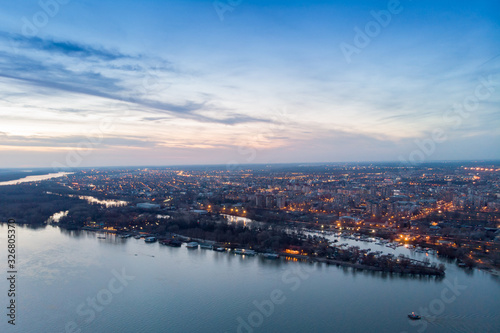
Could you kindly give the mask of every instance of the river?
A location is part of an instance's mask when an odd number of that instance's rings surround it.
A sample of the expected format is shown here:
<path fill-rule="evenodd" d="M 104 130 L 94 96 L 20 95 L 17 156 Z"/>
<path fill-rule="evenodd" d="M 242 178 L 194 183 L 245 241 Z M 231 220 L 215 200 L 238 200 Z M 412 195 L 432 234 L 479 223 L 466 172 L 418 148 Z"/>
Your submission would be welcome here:
<path fill-rule="evenodd" d="M 29 176 L 15 180 L 0 182 L 0 186 L 7 185 L 15 185 L 20 183 L 31 182 L 46 180 L 48 179 L 61 177 L 69 174 L 73 174 L 73 172 L 60 172 L 56 173 L 51 173 L 43 175 L 37 175 Z"/>
<path fill-rule="evenodd" d="M 229 223 L 240 223 L 244 226 L 250 226 L 250 224 L 255 223 L 255 221 L 251 219 L 234 215 L 225 214 L 221 214 L 221 216 L 225 217 Z"/>
<path fill-rule="evenodd" d="M 143 332 L 387 332 L 500 332 L 500 280 L 487 272 L 462 270 L 454 264 L 447 263 L 446 279 L 406 277 L 375 272 L 360 271 L 317 263 L 312 264 L 284 260 L 267 260 L 259 256 L 247 257 L 201 249 L 173 248 L 154 243 L 146 244 L 143 239 L 122 239 L 110 234 L 100 240 L 95 233 L 84 231 L 66 231 L 52 224 L 36 229 L 17 226 L 16 326 L 8 325 L 6 315 L 1 315 L 0 332 L 9 332 Z M 6 263 L 7 224 L 0 224 L 0 242 L 4 259 L 0 261 L 0 270 L 6 274 Z M 6 313 L 8 281 L 2 277 L 0 284 L 0 301 Z M 407 314 L 412 311 L 418 312 L 424 316 L 420 321 L 409 322 Z M 397 251 L 420 257 L 425 254 L 413 254 L 399 247 Z M 367 243 L 368 247 L 375 248 L 374 243 Z M 432 261 L 441 261 L 433 256 Z"/>

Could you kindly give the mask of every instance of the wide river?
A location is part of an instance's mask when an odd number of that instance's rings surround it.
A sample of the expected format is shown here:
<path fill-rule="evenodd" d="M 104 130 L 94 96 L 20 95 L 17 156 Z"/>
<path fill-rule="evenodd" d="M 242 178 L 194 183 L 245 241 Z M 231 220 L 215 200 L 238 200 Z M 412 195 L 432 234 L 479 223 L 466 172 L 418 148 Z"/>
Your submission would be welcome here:
<path fill-rule="evenodd" d="M 40 181 L 55 178 L 61 177 L 69 174 L 73 174 L 73 172 L 59 172 L 57 173 L 51 173 L 43 175 L 34 175 L 14 180 L 0 182 L 0 186 L 9 185 L 15 185 L 20 183 L 31 182 Z"/>
<path fill-rule="evenodd" d="M 486 272 L 462 270 L 453 264 L 447 264 L 447 274 L 445 279 L 403 277 L 396 275 L 358 271 L 340 267 L 281 260 L 267 260 L 259 256 L 247 257 L 201 249 L 173 248 L 132 238 L 123 239 L 107 234 L 105 239 L 97 238 L 98 234 L 85 231 L 65 231 L 52 225 L 37 229 L 16 226 L 16 326 L 9 325 L 7 315 L 9 281 L 7 281 L 7 224 L 0 224 L 1 273 L 0 300 L 2 310 L 0 332 L 135 332 L 305 332 L 500 332 L 500 280 Z M 411 311 L 419 312 L 423 316 L 422 320 L 410 322 L 406 315 Z M 388 252 L 393 250 L 371 243 L 358 243 L 358 245 Z M 422 259 L 425 255 L 418 253 L 411 256 Z M 430 261 L 439 261 L 433 256 Z M 397 248 L 401 252 L 410 250 Z"/>

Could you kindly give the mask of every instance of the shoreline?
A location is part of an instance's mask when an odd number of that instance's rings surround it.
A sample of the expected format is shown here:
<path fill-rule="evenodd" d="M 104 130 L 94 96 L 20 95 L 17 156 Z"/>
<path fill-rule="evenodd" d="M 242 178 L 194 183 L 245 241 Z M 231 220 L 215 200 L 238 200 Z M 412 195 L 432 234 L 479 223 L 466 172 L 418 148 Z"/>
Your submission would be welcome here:
<path fill-rule="evenodd" d="M 302 255 L 288 254 L 290 253 L 280 252 L 280 256 L 281 255 L 288 257 L 316 262 L 325 263 L 328 265 L 334 265 L 346 267 L 350 267 L 354 269 L 363 270 L 382 272 L 394 274 L 409 275 L 418 275 L 431 276 L 444 277 L 445 273 L 440 271 L 436 269 L 429 268 L 425 268 L 426 272 L 411 272 L 404 270 L 397 270 L 391 271 L 378 267 L 352 263 L 333 259 L 323 258 L 316 258 Z"/>
<path fill-rule="evenodd" d="M 30 175 L 25 177 L 12 180 L 4 181 L 0 182 L 0 186 L 18 185 L 19 184 L 24 183 L 41 181 L 65 176 L 69 174 L 73 174 L 75 172 L 58 172 L 56 173 L 49 173 L 38 175 Z"/>
<path fill-rule="evenodd" d="M 277 252 L 283 258 L 287 257 L 312 262 L 324 263 L 328 265 L 335 265 L 345 267 L 350 267 L 354 269 L 388 273 L 392 274 L 411 275 L 432 276 L 441 277 L 445 277 L 445 272 L 435 268 L 419 266 L 414 268 L 417 272 L 406 269 L 402 269 L 396 268 L 392 271 L 379 267 L 353 263 L 339 260 L 331 259 L 324 257 L 311 257 L 306 255 L 292 254 L 282 251 Z M 200 243 L 216 243 L 215 241 L 189 237 L 178 234 L 174 234 L 176 238 L 186 238 L 181 242 L 185 243 L 191 241 L 196 241 Z M 117 231 L 113 230 L 95 229 L 87 227 L 80 228 L 87 231 L 107 233 L 118 235 Z M 141 237 L 145 237 L 151 234 L 139 234 Z M 154 236 L 159 240 L 163 237 L 158 236 Z M 232 249 L 231 247 L 223 246 L 227 249 Z M 265 252 L 258 251 L 257 254 L 261 254 Z"/>

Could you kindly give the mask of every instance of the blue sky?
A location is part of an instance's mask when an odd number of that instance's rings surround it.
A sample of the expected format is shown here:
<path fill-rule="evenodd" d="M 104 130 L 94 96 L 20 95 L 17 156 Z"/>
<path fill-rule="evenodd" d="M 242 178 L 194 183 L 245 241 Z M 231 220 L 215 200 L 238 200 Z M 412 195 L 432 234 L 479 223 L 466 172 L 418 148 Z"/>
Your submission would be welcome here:
<path fill-rule="evenodd" d="M 2 3 L 0 20 L 0 167 L 30 167 L 123 165 L 224 164 L 285 162 L 406 161 L 413 162 L 456 159 L 500 159 L 500 3 L 496 1 L 333 1 L 97 1 L 43 0 Z"/>

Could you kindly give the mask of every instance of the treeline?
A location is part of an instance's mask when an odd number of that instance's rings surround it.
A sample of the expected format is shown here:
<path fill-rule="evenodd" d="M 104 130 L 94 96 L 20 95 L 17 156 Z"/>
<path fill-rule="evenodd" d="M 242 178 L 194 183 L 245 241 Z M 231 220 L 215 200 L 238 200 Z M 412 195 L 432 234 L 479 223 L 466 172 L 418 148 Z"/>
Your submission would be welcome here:
<path fill-rule="evenodd" d="M 42 175 L 54 172 L 52 169 L 41 169 L 28 171 L 24 172 L 17 169 L 0 169 L 0 182 L 7 181 L 15 180 L 27 177 L 29 176 Z"/>
<path fill-rule="evenodd" d="M 327 251 L 327 258 L 347 262 L 351 264 L 358 264 L 375 268 L 382 271 L 409 274 L 419 274 L 440 275 L 444 275 L 446 265 L 442 264 L 431 263 L 427 260 L 420 262 L 413 260 L 403 255 L 397 257 L 389 255 L 377 255 L 376 253 L 365 250 L 360 250 L 359 247 L 350 247 L 346 249 L 334 248 L 329 248 Z"/>
<path fill-rule="evenodd" d="M 81 203 L 81 199 L 47 194 L 46 192 L 54 189 L 52 184 L 19 184 L 14 186 L 0 186 L 0 221 L 6 221 L 10 218 L 14 218 L 17 223 L 34 224 L 42 224 L 51 216 L 55 213 L 61 211 L 65 211 Z"/>
<path fill-rule="evenodd" d="M 267 249 L 278 250 L 283 249 L 292 245 L 303 245 L 301 240 L 277 228 L 251 228 L 238 224 L 230 224 L 223 220 L 215 221 L 208 219 L 195 220 L 173 219 L 168 224 L 166 231 L 172 233 L 179 233 L 185 236 L 215 241 L 225 243 L 230 243 L 235 246 L 240 246 L 251 247 L 257 249 Z"/>
<path fill-rule="evenodd" d="M 60 220 L 60 224 L 67 227 L 80 227 L 91 224 L 96 224 L 115 228 L 119 230 L 138 231 L 164 236 L 173 233 L 180 234 L 188 237 L 204 239 L 213 241 L 257 248 L 278 250 L 293 245 L 303 245 L 304 242 L 294 235 L 288 234 L 275 225 L 271 225 L 271 228 L 250 228 L 240 224 L 232 224 L 217 214 L 198 215 L 185 212 L 165 212 L 154 210 L 141 209 L 134 207 L 126 207 L 104 208 L 98 205 L 88 205 L 70 209 L 68 215 Z M 169 214 L 171 218 L 158 218 L 158 214 Z"/>

